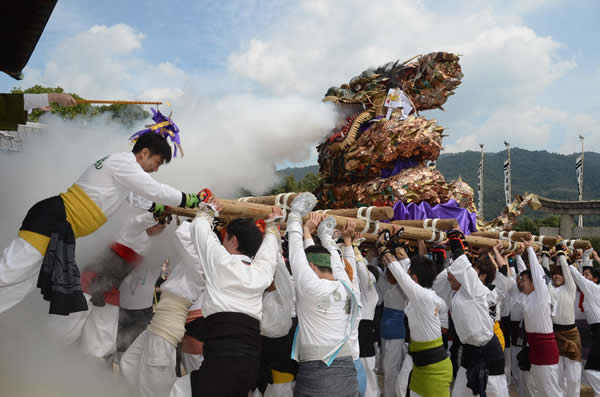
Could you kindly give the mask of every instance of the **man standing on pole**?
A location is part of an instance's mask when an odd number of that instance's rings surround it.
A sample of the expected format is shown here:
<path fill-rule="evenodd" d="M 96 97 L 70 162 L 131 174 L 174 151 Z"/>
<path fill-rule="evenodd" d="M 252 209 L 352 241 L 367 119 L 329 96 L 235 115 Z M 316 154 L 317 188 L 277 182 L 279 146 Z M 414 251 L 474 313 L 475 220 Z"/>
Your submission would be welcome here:
<path fill-rule="evenodd" d="M 126 199 L 141 196 L 149 208 L 151 202 L 174 206 L 195 207 L 201 201 L 196 194 L 184 193 L 170 186 L 159 183 L 150 177 L 149 173 L 157 171 L 161 165 L 171 160 L 171 149 L 166 137 L 175 135 L 179 131 L 173 122 L 165 117 L 169 124 L 161 123 L 160 128 L 148 130 L 137 139 L 132 151 L 111 154 L 93 163 L 66 192 L 39 202 L 31 208 L 24 219 L 18 235 L 3 252 L 0 258 L 0 313 L 20 302 L 36 285 L 40 288 L 45 299 L 50 301 L 50 313 L 66 315 L 87 309 L 87 304 L 81 289 L 78 269 L 75 263 L 75 239 L 91 234 L 106 222 L 107 218 L 114 214 Z M 161 211 L 161 205 L 152 205 L 151 211 Z"/>

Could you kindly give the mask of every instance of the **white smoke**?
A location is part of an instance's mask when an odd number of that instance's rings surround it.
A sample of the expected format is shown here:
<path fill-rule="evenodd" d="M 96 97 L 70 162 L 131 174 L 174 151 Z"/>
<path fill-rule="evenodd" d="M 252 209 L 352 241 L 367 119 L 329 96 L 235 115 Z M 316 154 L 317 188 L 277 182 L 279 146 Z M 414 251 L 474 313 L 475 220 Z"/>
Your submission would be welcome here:
<path fill-rule="evenodd" d="M 180 127 L 184 158 L 179 155 L 155 174 L 156 179 L 185 191 L 196 192 L 203 188 L 209 188 L 220 197 L 233 197 L 243 187 L 255 193 L 263 193 L 278 182 L 274 164 L 285 161 L 294 162 L 309 159 L 312 149 L 334 125 L 335 115 L 331 106 L 317 102 L 309 103 L 297 97 L 275 98 L 260 98 L 249 95 L 225 97 L 214 101 L 207 98 L 191 98 L 184 95 L 173 103 L 173 119 Z M 152 120 L 146 120 L 129 129 L 111 119 L 110 113 L 90 120 L 63 120 L 53 115 L 45 115 L 40 121 L 46 126 L 39 135 L 27 137 L 20 152 L 0 152 L 0 174 L 2 185 L 0 196 L 0 248 L 5 248 L 16 235 L 22 220 L 30 207 L 38 201 L 65 191 L 89 165 L 109 153 L 132 150 L 127 138 Z M 0 380 L 2 395 L 25 396 L 81 396 L 128 395 L 128 389 L 123 380 L 111 374 L 109 363 L 86 356 L 78 345 L 62 346 L 48 331 L 48 303 L 42 300 L 37 288 L 25 300 L 0 316 Z M 80 267 L 106 247 L 115 236 L 122 224 L 132 213 L 133 209 L 123 208 L 97 232 L 77 241 L 77 261 Z M 168 243 L 160 243 L 161 254 L 147 256 L 153 258 L 152 266 L 160 266 L 165 256 L 164 252 L 173 253 Z M 163 106 L 160 110 L 166 113 L 170 110 Z"/>
<path fill-rule="evenodd" d="M 258 97 L 250 95 L 227 96 L 210 103 L 207 99 L 193 100 L 184 95 L 175 102 L 173 118 L 180 128 L 185 157 L 173 160 L 159 172 L 159 179 L 189 191 L 197 191 L 205 187 L 211 188 L 215 194 L 225 197 L 233 197 L 242 187 L 256 194 L 262 194 L 279 181 L 274 166 L 281 162 L 300 162 L 310 159 L 315 147 L 328 133 L 334 125 L 336 116 L 332 106 L 317 101 L 311 102 L 298 97 Z"/>

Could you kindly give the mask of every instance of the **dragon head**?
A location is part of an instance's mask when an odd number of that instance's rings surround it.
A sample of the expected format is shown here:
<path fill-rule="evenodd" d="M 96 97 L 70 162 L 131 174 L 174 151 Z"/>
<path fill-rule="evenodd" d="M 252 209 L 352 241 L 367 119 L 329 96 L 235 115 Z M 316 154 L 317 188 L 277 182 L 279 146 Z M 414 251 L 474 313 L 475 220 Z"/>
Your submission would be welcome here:
<path fill-rule="evenodd" d="M 436 52 L 421 56 L 417 56 L 403 62 L 391 62 L 379 67 L 367 69 L 359 75 L 351 79 L 349 83 L 336 87 L 329 88 L 322 101 L 336 104 L 341 117 L 338 124 L 325 143 L 330 151 L 338 151 L 346 149 L 353 144 L 364 125 L 383 119 L 387 112 L 386 101 L 389 89 L 400 89 L 410 105 L 409 113 L 438 108 L 443 110 L 442 106 L 460 83 L 463 76 L 457 55 L 444 52 Z"/>
<path fill-rule="evenodd" d="M 418 112 L 433 109 L 442 109 L 448 98 L 460 84 L 463 76 L 457 55 L 444 52 L 436 52 L 414 57 L 404 62 L 391 62 L 379 67 L 368 69 L 345 84 L 328 89 L 322 101 L 334 103 L 340 116 L 338 124 L 327 139 L 318 146 L 321 184 L 316 193 L 323 208 L 346 208 L 356 206 L 389 204 L 400 200 L 406 203 L 426 201 L 433 205 L 455 198 L 465 208 L 474 208 L 472 201 L 472 190 L 461 181 L 448 184 L 438 170 L 426 166 L 427 160 L 436 160 L 442 148 L 443 128 L 435 121 L 420 116 Z"/>

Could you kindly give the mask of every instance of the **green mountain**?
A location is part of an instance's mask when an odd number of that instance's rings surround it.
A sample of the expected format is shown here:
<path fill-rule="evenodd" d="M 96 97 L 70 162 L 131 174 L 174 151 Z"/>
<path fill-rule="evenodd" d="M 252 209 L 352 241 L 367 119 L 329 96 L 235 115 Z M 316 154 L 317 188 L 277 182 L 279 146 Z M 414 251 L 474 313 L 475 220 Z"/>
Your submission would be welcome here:
<path fill-rule="evenodd" d="M 512 194 L 535 193 L 551 199 L 564 200 L 578 200 L 578 195 L 575 168 L 575 161 L 578 154 L 565 155 L 553 153 L 546 151 L 530 151 L 512 147 L 511 152 L 512 186 Z M 484 219 L 490 219 L 496 217 L 501 211 L 504 205 L 503 168 L 503 163 L 507 156 L 506 151 L 495 153 L 484 153 Z M 481 156 L 480 152 L 466 151 L 467 152 L 442 154 L 437 160 L 437 167 L 447 180 L 450 181 L 460 177 L 474 189 L 477 202 L 477 177 L 479 164 Z M 600 199 L 600 153 L 586 152 L 584 160 L 584 200 Z M 308 173 L 318 174 L 319 166 L 283 169 L 278 172 L 283 176 L 293 175 L 296 180 L 300 180 Z M 548 215 L 540 212 L 530 212 L 531 216 L 540 217 Z"/>
<path fill-rule="evenodd" d="M 575 168 L 575 160 L 579 154 L 564 155 L 542 151 L 530 151 L 517 148 L 511 148 L 512 194 L 534 193 L 549 198 L 559 200 L 578 200 L 578 195 Z M 491 219 L 500 213 L 504 205 L 503 164 L 507 156 L 507 151 L 495 153 L 484 153 L 484 219 Z M 481 156 L 479 152 L 468 151 L 460 153 L 443 154 L 438 158 L 437 167 L 447 180 L 452 180 L 460 176 L 475 190 L 477 189 L 477 173 Z M 600 154 L 586 151 L 584 169 L 584 193 L 583 198 L 589 200 L 600 197 Z M 542 212 L 532 212 L 533 216 L 543 216 Z"/>

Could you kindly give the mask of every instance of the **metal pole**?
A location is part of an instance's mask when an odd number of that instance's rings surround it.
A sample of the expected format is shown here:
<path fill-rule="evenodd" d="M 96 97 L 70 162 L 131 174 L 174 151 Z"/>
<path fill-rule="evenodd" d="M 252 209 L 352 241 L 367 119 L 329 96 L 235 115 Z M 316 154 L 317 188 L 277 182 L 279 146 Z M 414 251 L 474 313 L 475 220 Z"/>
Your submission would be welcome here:
<path fill-rule="evenodd" d="M 480 208 L 479 208 L 481 219 L 485 218 L 483 214 L 484 206 L 483 200 L 484 196 L 484 184 L 483 186 L 484 178 L 484 145 L 480 143 L 481 153 L 480 178 L 480 189 L 479 193 L 480 197 Z"/>
<path fill-rule="evenodd" d="M 510 205 L 512 201 L 512 187 L 511 164 L 510 145 L 509 143 L 505 141 L 504 143 L 507 149 L 508 157 L 508 162 L 507 177 L 508 177 L 506 189 L 508 194 L 505 198 L 506 204 L 506 206 L 510 206 Z"/>
<path fill-rule="evenodd" d="M 581 141 L 581 166 L 580 181 L 577 182 L 580 183 L 579 196 L 579 201 L 583 201 L 583 186 L 584 158 L 584 137 L 580 134 L 579 138 Z M 583 227 L 583 216 L 579 214 L 578 227 Z"/>

